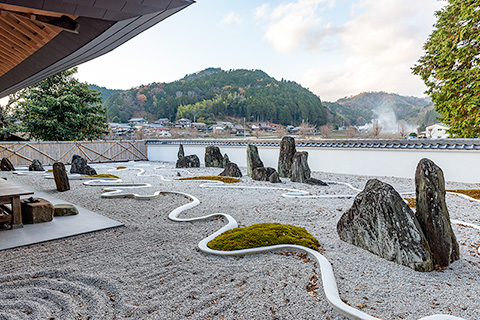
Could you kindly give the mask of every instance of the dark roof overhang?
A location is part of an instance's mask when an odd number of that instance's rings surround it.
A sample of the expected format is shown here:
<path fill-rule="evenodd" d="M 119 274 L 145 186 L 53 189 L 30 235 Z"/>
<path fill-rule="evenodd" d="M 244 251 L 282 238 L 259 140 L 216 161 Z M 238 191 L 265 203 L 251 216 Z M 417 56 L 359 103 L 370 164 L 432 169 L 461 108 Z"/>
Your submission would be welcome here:
<path fill-rule="evenodd" d="M 3 62 L 12 64 L 12 68 L 0 75 L 0 97 L 6 96 L 52 75 L 100 56 L 112 50 L 149 28 L 193 3 L 193 0 L 41 0 L 0 0 L 0 12 L 6 12 L 9 18 L 21 16 L 17 21 L 24 20 L 30 10 L 34 14 L 30 16 L 35 19 L 35 14 L 45 16 L 56 15 L 57 19 L 51 19 L 53 25 L 48 25 L 49 19 L 42 21 L 40 17 L 35 20 L 33 27 L 45 25 L 48 30 L 58 30 L 56 35 L 18 63 L 14 63 L 18 56 L 4 61 L 0 55 L 0 67 Z M 26 41 L 22 41 L 21 34 L 12 28 L 12 32 L 6 32 L 6 27 L 10 26 L 0 21 L 0 43 L 17 41 L 24 45 Z M 61 28 L 60 23 L 74 21 L 76 25 Z M 70 18 L 63 21 L 59 21 L 58 15 Z M 42 42 L 35 39 L 37 45 Z"/>

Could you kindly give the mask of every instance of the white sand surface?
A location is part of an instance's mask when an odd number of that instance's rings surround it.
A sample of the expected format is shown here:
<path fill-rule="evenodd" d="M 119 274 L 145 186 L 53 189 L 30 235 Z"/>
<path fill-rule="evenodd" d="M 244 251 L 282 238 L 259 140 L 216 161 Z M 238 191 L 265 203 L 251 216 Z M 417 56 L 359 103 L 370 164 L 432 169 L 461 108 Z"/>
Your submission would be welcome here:
<path fill-rule="evenodd" d="M 61 193 L 56 191 L 54 181 L 45 179 L 40 175 L 20 176 L 2 172 L 0 176 L 16 181 L 124 223 L 125 227 L 0 252 L 0 319 L 309 319 L 344 319 L 325 301 L 321 280 L 315 277 L 319 271 L 315 263 L 304 255 L 293 252 L 268 253 L 241 257 L 221 257 L 204 254 L 196 248 L 198 242 L 225 224 L 222 218 L 184 223 L 173 222 L 168 219 L 169 212 L 188 201 L 185 197 L 166 193 L 153 200 L 115 199 L 101 199 L 102 187 L 85 186 L 81 180 L 70 180 L 71 190 Z M 336 232 L 336 222 L 351 205 L 354 199 L 291 199 L 282 197 L 282 190 L 201 188 L 199 181 L 164 181 L 158 175 L 174 180 L 179 172 L 183 176 L 218 175 L 223 169 L 207 168 L 190 169 L 191 174 L 175 169 L 172 163 L 127 163 L 128 168 L 138 167 L 147 171 L 145 176 L 137 176 L 138 170 L 108 172 L 109 168 L 126 164 L 93 164 L 99 173 L 114 173 L 127 182 L 148 182 L 153 187 L 134 190 L 140 194 L 151 194 L 156 190 L 185 192 L 199 198 L 201 204 L 181 216 L 192 217 L 218 212 L 229 213 L 243 226 L 265 222 L 279 222 L 303 227 L 319 240 L 325 255 L 333 265 L 341 297 L 347 303 L 381 319 L 416 319 L 433 314 L 444 313 L 472 320 L 480 318 L 480 257 L 476 250 L 480 245 L 480 230 L 453 225 L 461 251 L 461 259 L 442 271 L 422 273 L 385 260 L 340 240 Z M 480 204 L 454 195 L 446 195 L 451 218 L 480 225 Z M 278 187 L 292 187 L 308 191 L 312 194 L 355 194 L 345 185 L 313 186 L 287 182 Z M 370 177 L 313 172 L 313 176 L 320 179 L 347 182 L 361 189 Z M 414 191 L 414 179 L 376 177 L 396 187 L 397 191 Z M 273 186 L 243 176 L 241 185 L 256 186 Z M 449 189 L 480 188 L 478 184 L 446 184 Z M 153 170 L 160 165 L 166 166 L 163 170 Z M 318 291 L 306 290 L 317 285 Z"/>

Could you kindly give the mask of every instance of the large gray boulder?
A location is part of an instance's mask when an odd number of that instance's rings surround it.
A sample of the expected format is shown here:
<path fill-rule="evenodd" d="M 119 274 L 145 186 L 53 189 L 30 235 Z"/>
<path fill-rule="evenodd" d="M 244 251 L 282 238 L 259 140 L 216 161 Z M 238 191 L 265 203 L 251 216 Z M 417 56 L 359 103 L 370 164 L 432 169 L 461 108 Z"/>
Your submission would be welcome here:
<path fill-rule="evenodd" d="M 432 252 L 434 264 L 439 267 L 443 267 L 447 266 L 452 262 L 459 259 L 459 247 L 454 233 L 452 229 L 449 214 L 445 200 L 445 182 L 443 172 L 433 161 L 424 158 L 418 163 L 415 174 L 416 194 L 416 216 L 429 243 Z"/>
<path fill-rule="evenodd" d="M 429 245 L 420 226 L 413 212 L 403 200 L 393 187 L 376 179 L 368 181 L 363 191 L 359 193 L 355 199 L 351 208 L 343 214 L 337 224 L 337 232 L 342 240 L 369 251 L 386 259 L 406 266 L 418 271 L 430 271 L 434 269 L 433 259 L 429 249 Z"/>
<path fill-rule="evenodd" d="M 177 160 L 176 164 L 176 168 L 187 168 L 200 167 L 200 161 L 197 155 L 194 154 L 192 155 L 185 156 L 180 159 Z"/>
<path fill-rule="evenodd" d="M 291 170 L 294 156 L 296 152 L 295 139 L 292 137 L 286 136 L 282 138 L 280 145 L 280 152 L 278 162 L 278 173 L 280 177 L 291 178 Z"/>
<path fill-rule="evenodd" d="M 221 168 L 226 168 L 227 165 L 230 161 L 228 155 L 225 153 L 223 157 L 223 167 Z"/>
<path fill-rule="evenodd" d="M 219 176 L 238 177 L 242 177 L 242 175 L 241 171 L 236 163 L 230 162 L 228 162 L 225 167 L 224 171 L 221 171 L 223 172 L 219 174 Z"/>
<path fill-rule="evenodd" d="M 205 149 L 205 158 L 204 156 L 205 163 L 205 167 L 212 167 L 223 168 L 223 157 L 218 146 L 207 146 Z"/>
<path fill-rule="evenodd" d="M 96 170 L 92 168 L 87 164 L 87 160 L 82 157 L 78 155 L 73 155 L 72 160 L 71 166 L 70 173 L 74 174 L 75 173 L 89 176 L 91 175 L 95 175 L 97 174 Z"/>
<path fill-rule="evenodd" d="M 272 183 L 277 183 L 281 182 L 279 178 L 278 173 L 274 168 L 268 167 L 258 167 L 253 170 L 252 175 L 252 179 L 258 181 L 268 181 Z"/>
<path fill-rule="evenodd" d="M 258 151 L 258 149 L 255 145 L 247 144 L 247 175 L 251 177 L 252 177 L 253 170 L 257 168 L 264 167 L 263 163 L 260 158 Z"/>
<path fill-rule="evenodd" d="M 293 161 L 291 169 L 291 181 L 294 182 L 305 183 L 311 176 L 311 172 L 308 163 L 308 152 L 296 152 L 293 158 Z"/>

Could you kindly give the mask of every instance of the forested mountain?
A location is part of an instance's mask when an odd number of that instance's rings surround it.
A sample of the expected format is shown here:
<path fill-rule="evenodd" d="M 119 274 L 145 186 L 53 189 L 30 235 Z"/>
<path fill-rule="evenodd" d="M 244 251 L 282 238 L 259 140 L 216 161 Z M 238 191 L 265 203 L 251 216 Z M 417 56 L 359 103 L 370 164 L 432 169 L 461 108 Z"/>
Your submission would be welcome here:
<path fill-rule="evenodd" d="M 336 119 L 340 124 L 361 126 L 378 118 L 379 114 L 393 111 L 398 121 L 403 120 L 407 122 L 420 125 L 435 122 L 439 114 L 434 111 L 434 106 L 432 102 L 429 98 L 422 98 L 407 96 L 402 96 L 397 94 L 381 92 L 366 92 L 351 97 L 339 99 L 335 102 L 323 102 L 326 107 L 336 116 Z"/>
<path fill-rule="evenodd" d="M 124 90 L 118 89 L 107 89 L 106 87 L 102 87 L 92 84 L 91 86 L 90 84 L 88 85 L 90 89 L 95 90 L 100 92 L 102 97 L 102 101 L 105 102 L 111 95 L 115 93 L 121 92 Z"/>
<path fill-rule="evenodd" d="M 327 120 L 326 110 L 319 98 L 308 90 L 294 82 L 283 80 L 279 81 L 269 76 L 263 71 L 242 69 L 225 71 L 220 69 L 210 68 L 197 73 L 187 75 L 183 79 L 169 83 L 155 83 L 144 85 L 124 91 L 114 93 L 103 102 L 107 109 L 107 116 L 111 122 L 125 122 L 132 117 L 145 117 L 148 121 L 153 121 L 159 118 L 168 118 L 172 120 L 185 117 L 195 120 L 209 121 L 219 120 L 226 117 L 246 118 L 247 121 L 265 121 L 287 125 L 293 124 L 297 125 L 304 121 L 317 125 L 324 125 Z"/>

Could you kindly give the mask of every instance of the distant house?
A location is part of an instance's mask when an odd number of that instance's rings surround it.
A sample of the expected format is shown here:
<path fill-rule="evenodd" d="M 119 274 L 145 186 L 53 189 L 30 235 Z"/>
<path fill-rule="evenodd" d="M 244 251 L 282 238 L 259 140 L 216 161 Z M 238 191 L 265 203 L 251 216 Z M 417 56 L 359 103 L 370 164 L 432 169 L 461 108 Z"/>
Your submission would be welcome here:
<path fill-rule="evenodd" d="M 131 125 L 135 125 L 133 126 L 148 124 L 148 121 L 146 119 L 142 118 L 132 118 L 127 122 Z"/>
<path fill-rule="evenodd" d="M 258 127 L 259 127 L 260 130 L 268 132 L 274 131 L 274 129 L 266 123 L 259 123 Z"/>
<path fill-rule="evenodd" d="M 204 131 L 207 130 L 207 125 L 204 123 L 194 122 L 190 125 L 194 128 L 200 131 Z"/>
<path fill-rule="evenodd" d="M 182 118 L 176 121 L 175 122 L 175 127 L 188 128 L 192 126 L 192 121 L 190 119 Z"/>
<path fill-rule="evenodd" d="M 447 130 L 451 128 L 443 124 L 440 124 L 434 123 L 427 126 L 425 131 L 427 139 L 428 138 L 447 138 L 449 137 L 449 133 L 447 133 Z"/>
<path fill-rule="evenodd" d="M 161 118 L 156 121 L 153 123 L 161 125 L 165 127 L 169 127 L 173 126 L 173 125 L 169 119 L 167 118 Z"/>

